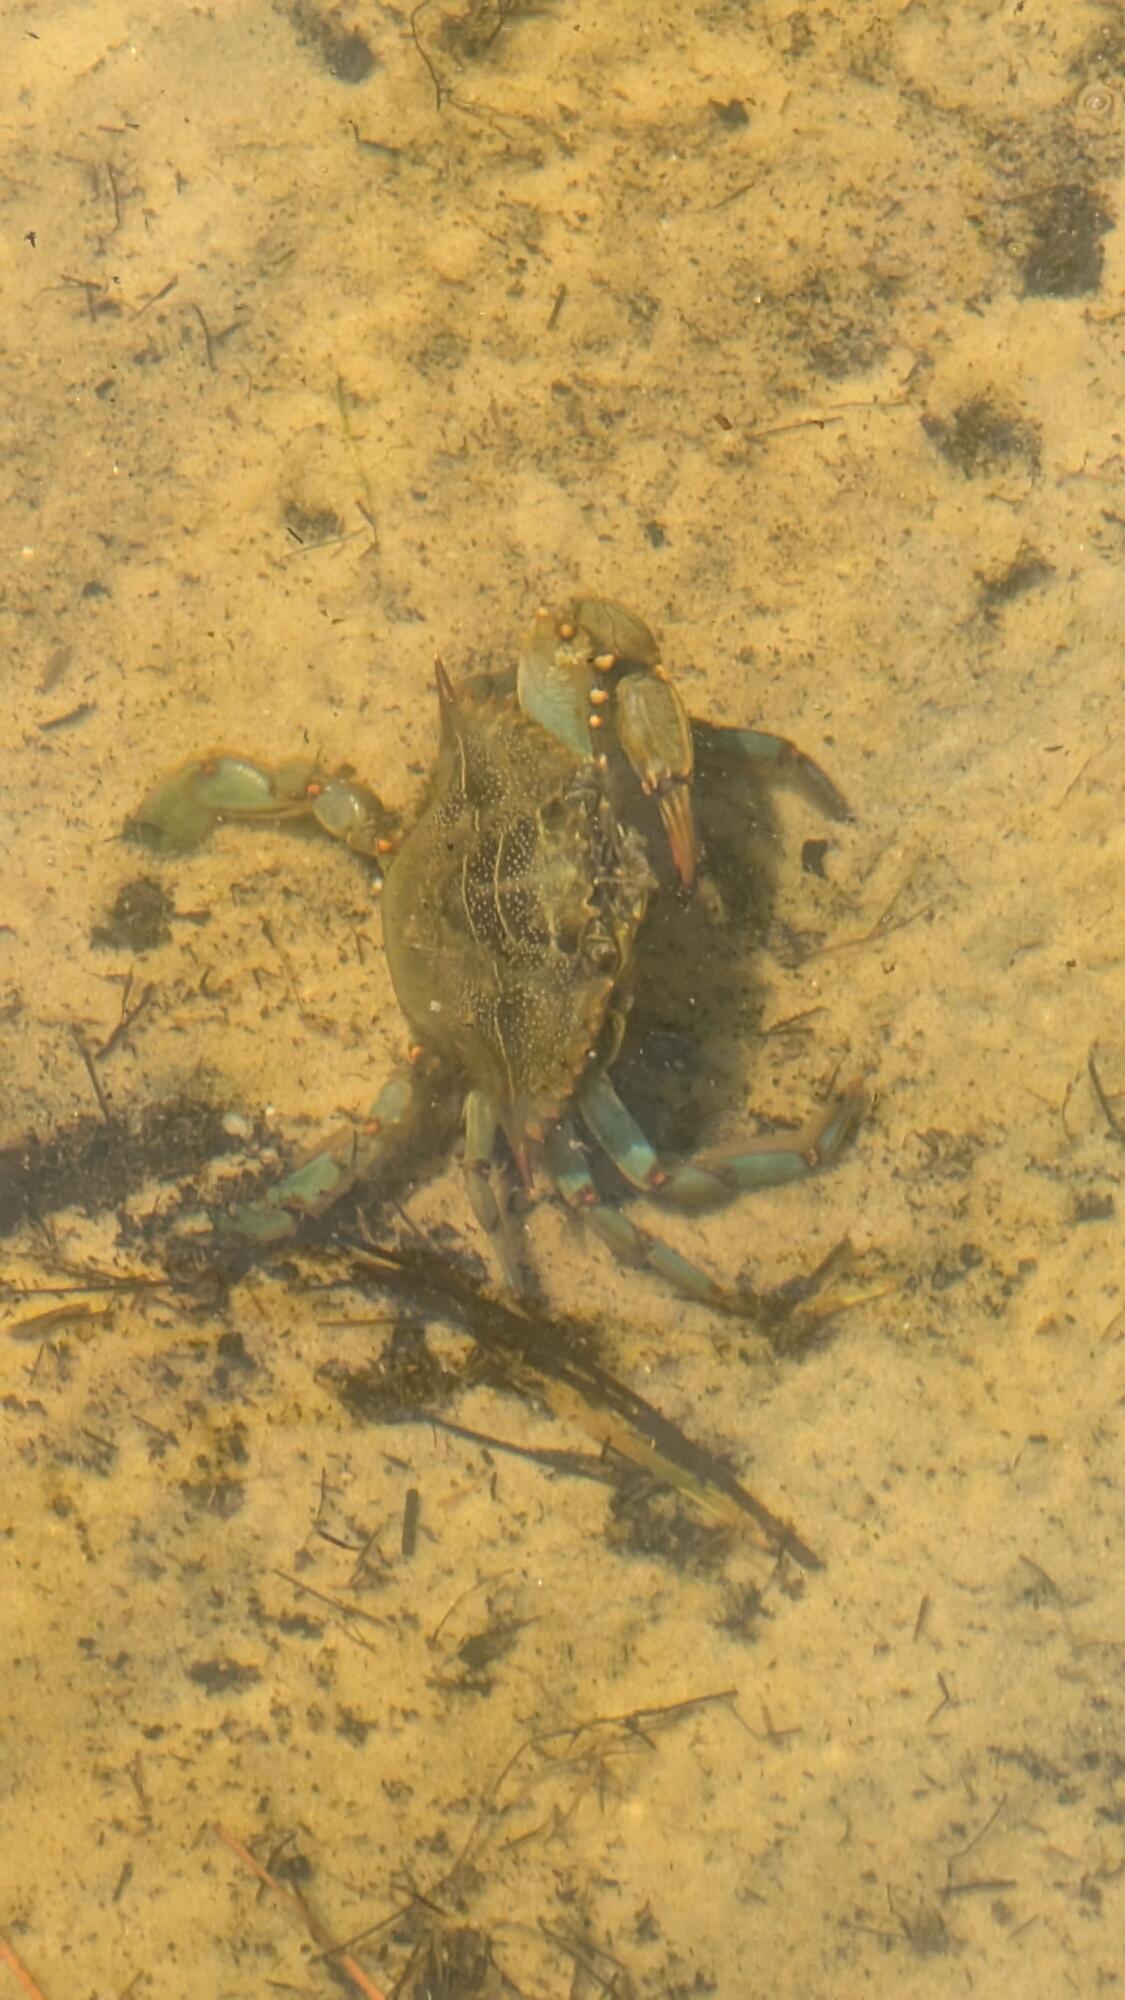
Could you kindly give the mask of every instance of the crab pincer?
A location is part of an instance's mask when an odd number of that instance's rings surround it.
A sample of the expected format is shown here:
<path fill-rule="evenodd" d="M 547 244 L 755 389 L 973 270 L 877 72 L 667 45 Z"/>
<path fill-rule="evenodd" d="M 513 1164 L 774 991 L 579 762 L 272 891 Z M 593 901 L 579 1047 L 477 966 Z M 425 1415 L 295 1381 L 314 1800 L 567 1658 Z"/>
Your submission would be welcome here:
<path fill-rule="evenodd" d="M 693 754 L 691 723 L 679 692 L 661 664 L 658 644 L 649 627 L 636 614 L 611 599 L 584 597 L 572 600 L 559 614 L 540 607 L 521 652 L 517 685 L 521 708 L 579 756 L 604 758 L 614 746 L 622 752 L 644 792 L 658 801 L 675 867 L 685 888 L 693 885 L 698 857 L 691 797 Z"/>

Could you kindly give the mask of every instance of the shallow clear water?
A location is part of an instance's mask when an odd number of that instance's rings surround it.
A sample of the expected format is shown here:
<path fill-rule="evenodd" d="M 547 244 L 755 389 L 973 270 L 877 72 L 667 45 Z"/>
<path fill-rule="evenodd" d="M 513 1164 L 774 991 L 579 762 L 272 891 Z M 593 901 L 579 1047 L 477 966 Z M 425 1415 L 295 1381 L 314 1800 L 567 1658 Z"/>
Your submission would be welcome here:
<path fill-rule="evenodd" d="M 320 1949 L 410 1912 L 353 1951 L 372 1987 L 453 1995 L 1052 1995 L 1109 1986 L 1121 1927 L 1121 1185 L 1125 1107 L 1121 681 L 1121 20 L 1098 4 L 596 7 L 583 0 L 522 13 L 444 0 L 414 10 L 104 5 L 12 23 L 4 157 L 5 782 L 0 800 L 4 1200 L 0 1931 L 45 1996 L 331 1993 Z M 350 764 L 405 810 L 432 758 L 434 651 L 456 676 L 512 651 L 533 608 L 583 585 L 638 607 L 695 714 L 783 731 L 828 767 L 857 812 L 840 828 L 790 792 L 746 793 L 764 854 L 646 968 L 621 1089 L 667 1144 L 802 1122 L 838 1078 L 864 1072 L 870 1108 L 832 1171 L 705 1218 L 645 1218 L 710 1272 L 768 1287 L 810 1270 L 846 1235 L 858 1254 L 825 1337 L 778 1359 L 760 1328 L 678 1300 L 577 1233 L 540 1186 L 523 1220 L 547 1312 L 591 1317 L 602 1364 L 735 1470 L 824 1557 L 817 1573 L 682 1517 L 424 1424 L 360 1425 L 331 1374 L 383 1353 L 399 1304 L 326 1285 L 332 1265 L 265 1261 L 210 1307 L 162 1282 L 160 1257 L 128 1225 L 174 1204 L 198 1165 L 200 1121 L 154 1126 L 153 1106 L 210 1105 L 242 1136 L 264 1112 L 281 1154 L 368 1104 L 403 1049 L 369 877 L 347 853 L 281 832 L 230 828 L 172 867 L 117 838 L 154 775 L 213 747 Z M 377 1239 L 484 1252 L 455 1165 L 370 1216 Z M 446 1414 L 487 1437 L 589 1453 L 588 1433 L 472 1371 Z M 149 873 L 175 904 L 163 943 L 95 942 L 122 887 Z M 305 1895 L 312 1925 L 259 1883 L 217 1825 Z M 139 1136 L 98 1149 L 48 1150 L 82 1118 Z M 431 1351 L 464 1371 L 465 1339 L 435 1318 Z M 408 1491 L 420 1496 L 414 1553 L 401 1549 Z"/>

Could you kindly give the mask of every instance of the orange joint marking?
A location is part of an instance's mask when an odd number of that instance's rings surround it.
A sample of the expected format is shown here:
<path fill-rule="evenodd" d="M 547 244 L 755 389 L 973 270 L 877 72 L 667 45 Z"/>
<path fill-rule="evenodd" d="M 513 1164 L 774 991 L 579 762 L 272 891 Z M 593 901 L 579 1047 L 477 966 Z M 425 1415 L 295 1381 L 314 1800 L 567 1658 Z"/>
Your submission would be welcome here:
<path fill-rule="evenodd" d="M 593 688 L 590 692 L 589 698 L 592 704 L 599 705 L 606 703 L 612 698 L 609 690 L 602 688 Z"/>
<path fill-rule="evenodd" d="M 603 673 L 611 671 L 618 662 L 618 656 L 611 652 L 594 657 L 593 663 L 596 670 Z"/>
<path fill-rule="evenodd" d="M 379 837 L 376 841 L 376 852 L 382 854 L 389 854 L 394 852 L 395 848 L 395 843 L 387 838 Z"/>
<path fill-rule="evenodd" d="M 576 626 L 568 621 L 560 621 L 557 627 L 557 632 L 560 639 L 567 643 L 573 640 L 576 635 Z"/>
<path fill-rule="evenodd" d="M 417 1043 L 410 1046 L 407 1051 L 408 1061 L 413 1065 L 417 1065 L 422 1059 L 425 1054 L 425 1050 L 424 1045 Z"/>
<path fill-rule="evenodd" d="M 322 782 L 317 779 L 312 779 L 307 784 L 305 790 L 305 794 L 307 798 L 312 799 L 319 797 L 322 793 L 324 788 Z"/>
<path fill-rule="evenodd" d="M 589 726 L 594 729 L 599 729 L 603 726 L 604 718 L 600 715 L 596 713 L 592 713 L 589 718 Z"/>
<path fill-rule="evenodd" d="M 647 1184 L 654 1189 L 660 1189 L 667 1184 L 669 1177 L 668 1172 L 661 1167 L 657 1166 L 650 1171 L 647 1177 Z"/>

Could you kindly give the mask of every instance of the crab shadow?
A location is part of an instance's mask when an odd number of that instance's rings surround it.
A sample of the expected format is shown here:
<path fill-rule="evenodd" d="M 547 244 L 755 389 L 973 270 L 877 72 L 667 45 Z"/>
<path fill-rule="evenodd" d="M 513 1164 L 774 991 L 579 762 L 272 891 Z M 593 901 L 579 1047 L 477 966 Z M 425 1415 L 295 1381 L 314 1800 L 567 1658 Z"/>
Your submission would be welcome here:
<path fill-rule="evenodd" d="M 661 883 L 636 948 L 634 998 L 621 1050 L 613 1066 L 614 1083 L 662 1156 L 677 1160 L 701 1150 L 721 1132 L 724 1139 L 737 1136 L 738 1114 L 731 1111 L 747 1102 L 748 1050 L 764 1042 L 762 954 L 773 951 L 792 963 L 805 943 L 794 929 L 777 921 L 778 886 L 783 856 L 778 818 L 768 786 L 725 746 L 718 732 L 697 728 L 696 814 L 702 849 L 700 880 L 690 897 L 679 890 L 666 860 L 656 815 L 648 844 Z M 808 1109 L 794 1085 L 793 1124 L 800 1124 Z"/>

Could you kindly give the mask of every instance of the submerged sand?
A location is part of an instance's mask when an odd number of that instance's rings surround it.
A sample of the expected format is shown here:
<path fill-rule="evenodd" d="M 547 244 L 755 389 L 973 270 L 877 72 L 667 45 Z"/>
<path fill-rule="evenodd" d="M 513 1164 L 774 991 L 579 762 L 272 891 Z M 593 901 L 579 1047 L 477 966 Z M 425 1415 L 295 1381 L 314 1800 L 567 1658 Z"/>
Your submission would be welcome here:
<path fill-rule="evenodd" d="M 1125 1097 L 1122 793 L 1122 14 L 1099 3 L 617 6 L 195 7 L 105 4 L 11 19 L 4 169 L 5 698 L 0 999 L 5 1143 L 190 1099 L 294 1148 L 369 1101 L 403 1049 L 368 876 L 347 853 L 284 834 L 227 829 L 172 868 L 118 840 L 154 775 L 214 746 L 352 764 L 404 809 L 432 755 L 432 653 L 459 673 L 511 649 L 531 608 L 583 584 L 638 606 L 696 713 L 782 730 L 828 766 L 857 809 L 843 828 L 778 793 L 775 897 L 749 996 L 721 995 L 706 956 L 688 971 L 724 1087 L 703 1111 L 718 1136 L 805 1114 L 839 1076 L 865 1072 L 871 1103 L 861 1133 L 831 1173 L 706 1218 L 661 1221 L 666 1237 L 720 1275 L 784 1282 L 849 1235 L 861 1258 L 830 1336 L 799 1357 L 611 1262 L 538 1189 L 527 1238 L 551 1306 L 597 1316 L 603 1360 L 797 1522 L 827 1565 L 809 1576 L 748 1544 L 631 1549 L 604 1490 L 423 1426 L 358 1427 L 323 1372 L 380 1353 L 393 1307 L 323 1286 L 323 1269 L 261 1265 L 210 1313 L 168 1289 L 80 1296 L 88 1318 L 29 1327 L 92 1273 L 160 1276 L 120 1222 L 176 1203 L 178 1179 L 140 1173 L 99 1212 L 33 1191 L 4 1241 L 0 1927 L 48 1997 L 334 1991 L 307 1935 L 213 1832 L 220 1822 L 266 1865 L 291 1862 L 328 1937 L 358 1935 L 421 1896 L 428 1902 L 357 1952 L 377 1985 L 458 1994 L 1046 1996 L 1111 1988 L 1121 1939 L 1122 1137 Z M 455 1255 L 483 1248 L 453 1166 L 380 1220 Z M 585 1436 L 481 1382 L 457 1402 L 459 1421 L 512 1441 L 587 1450 Z M 95 943 L 121 887 L 149 873 L 176 906 L 165 943 Z M 670 1092 L 656 1043 L 629 1063 L 630 1102 L 660 1128 Z M 421 1495 L 417 1548 L 400 1552 L 406 1491 Z"/>

